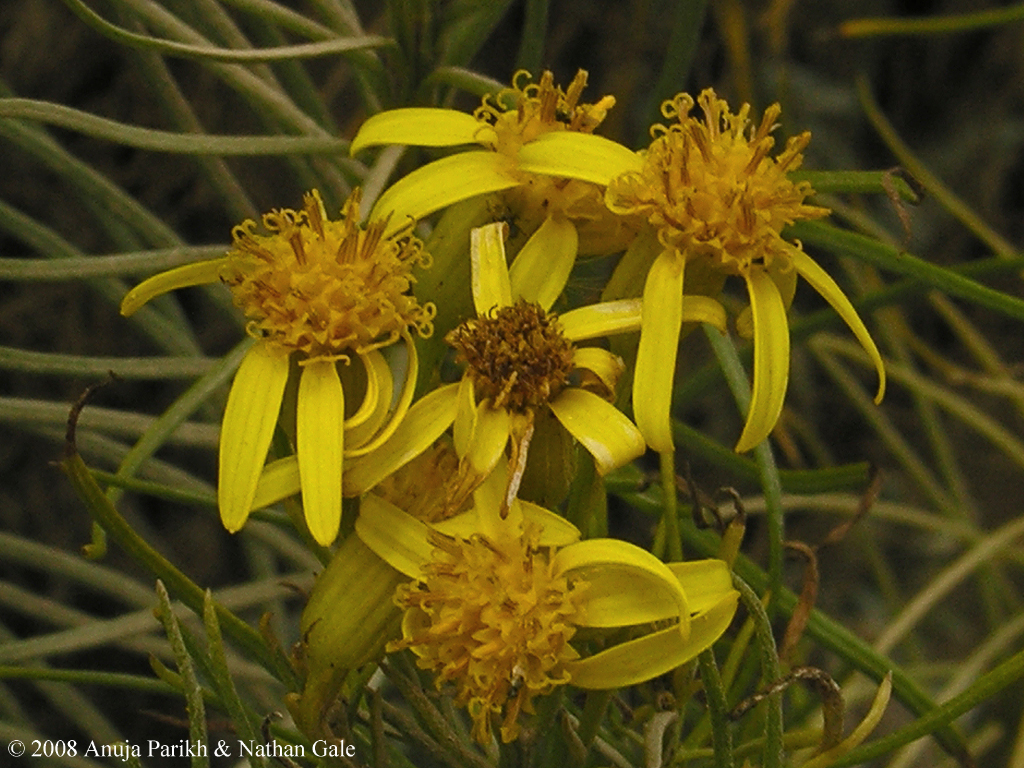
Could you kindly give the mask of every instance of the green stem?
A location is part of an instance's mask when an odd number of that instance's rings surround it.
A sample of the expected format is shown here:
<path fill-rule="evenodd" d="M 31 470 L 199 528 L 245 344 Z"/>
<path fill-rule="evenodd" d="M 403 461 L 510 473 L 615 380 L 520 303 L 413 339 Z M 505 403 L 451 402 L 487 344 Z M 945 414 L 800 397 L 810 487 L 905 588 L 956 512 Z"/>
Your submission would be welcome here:
<path fill-rule="evenodd" d="M 756 638 L 761 652 L 762 684 L 767 687 L 781 678 L 781 668 L 768 614 L 754 589 L 739 576 L 734 574 L 734 585 L 740 593 L 741 599 L 754 621 Z M 782 694 L 780 690 L 766 697 L 765 739 L 762 764 L 763 768 L 781 768 L 784 748 L 783 739 Z"/>
<path fill-rule="evenodd" d="M 674 451 L 667 451 L 660 454 L 660 470 L 663 493 L 663 510 L 662 515 L 667 545 L 667 561 L 672 562 L 682 561 L 683 557 L 678 518 Z"/>
<path fill-rule="evenodd" d="M 1014 319 L 1024 320 L 1024 300 L 981 284 L 952 270 L 944 268 L 867 236 L 841 229 L 829 223 L 804 221 L 795 223 L 786 232 L 807 245 L 813 245 L 840 255 L 845 255 L 874 265 L 882 269 L 917 279 L 952 296 L 957 296 Z"/>
<path fill-rule="evenodd" d="M 727 710 L 726 694 L 712 648 L 699 654 L 698 660 L 711 722 L 715 764 L 716 768 L 733 768 L 734 763 L 732 750 L 733 746 Z"/>

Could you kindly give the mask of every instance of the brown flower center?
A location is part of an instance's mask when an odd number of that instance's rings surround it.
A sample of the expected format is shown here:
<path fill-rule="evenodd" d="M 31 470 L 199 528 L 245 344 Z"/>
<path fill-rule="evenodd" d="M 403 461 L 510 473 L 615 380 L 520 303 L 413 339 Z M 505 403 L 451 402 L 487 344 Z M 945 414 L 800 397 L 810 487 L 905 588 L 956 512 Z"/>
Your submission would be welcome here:
<path fill-rule="evenodd" d="M 557 318 L 535 303 L 520 301 L 513 305 L 500 308 L 490 315 L 466 321 L 449 333 L 445 340 L 458 352 L 457 361 L 466 363 L 479 397 L 492 400 L 494 406 L 520 412 L 546 403 L 564 387 L 573 368 L 573 345 L 563 334 Z"/>

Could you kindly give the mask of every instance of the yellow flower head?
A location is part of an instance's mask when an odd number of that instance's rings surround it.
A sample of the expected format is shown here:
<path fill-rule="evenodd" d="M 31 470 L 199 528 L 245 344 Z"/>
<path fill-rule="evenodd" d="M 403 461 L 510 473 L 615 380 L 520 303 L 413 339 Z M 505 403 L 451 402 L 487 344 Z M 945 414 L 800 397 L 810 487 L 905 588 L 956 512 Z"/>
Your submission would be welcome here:
<path fill-rule="evenodd" d="M 648 680 L 689 661 L 719 638 L 731 622 L 738 602 L 727 563 L 718 559 L 666 564 L 633 544 L 613 539 L 580 540 L 580 531 L 554 512 L 514 498 L 505 517 L 501 516 L 505 472 L 494 472 L 474 492 L 470 511 L 428 526 L 372 492 L 362 499 L 355 532 L 367 546 L 413 581 L 396 590 L 396 602 L 404 611 L 401 639 L 388 645 L 388 650 L 412 649 L 420 667 L 435 672 L 438 687 L 453 683 L 458 704 L 466 706 L 474 722 L 474 738 L 489 742 L 493 720 L 502 715 L 501 736 L 506 742 L 517 738 L 519 713 L 532 711 L 532 699 L 566 683 L 589 689 L 615 689 Z M 626 640 L 584 657 L 571 643 L 579 626 L 602 630 L 628 626 L 638 629 Z"/>
<path fill-rule="evenodd" d="M 751 405 L 736 451 L 748 451 L 767 437 L 781 414 L 789 372 L 789 338 L 786 308 L 792 298 L 797 274 L 806 278 L 843 317 L 874 360 L 879 373 L 879 400 L 884 390 L 884 371 L 879 353 L 857 313 L 835 282 L 796 244 L 783 238 L 781 229 L 795 221 L 826 216 L 829 210 L 803 202 L 813 191 L 808 182 L 794 181 L 787 175 L 798 168 L 810 137 L 809 131 L 791 138 L 776 158 L 768 155 L 775 142 L 771 135 L 781 110 L 776 104 L 766 110 L 757 128 L 750 127 L 748 104 L 735 113 L 708 88 L 697 98 L 704 120 L 690 115 L 695 100 L 683 93 L 663 105 L 663 114 L 677 123 L 653 127 L 651 147 L 640 155 L 640 165 L 610 180 L 605 198 L 610 209 L 628 215 L 644 214 L 656 231 L 663 250 L 647 275 L 644 291 L 644 322 L 638 354 L 633 396 L 636 421 L 651 446 L 662 452 L 672 449 L 669 411 L 685 266 L 699 261 L 713 271 L 743 277 L 747 284 L 754 340 L 754 379 Z"/>
<path fill-rule="evenodd" d="M 532 698 L 570 680 L 565 664 L 579 656 L 569 643 L 581 616 L 585 582 L 557 572 L 549 548 L 538 547 L 537 529 L 528 527 L 521 536 L 510 535 L 493 539 L 480 534 L 463 539 L 435 534 L 430 537 L 434 548 L 433 559 L 422 567 L 422 580 L 399 588 L 395 602 L 406 611 L 403 623 L 403 639 L 388 646 L 391 651 L 409 648 L 417 655 L 419 666 L 437 673 L 437 686 L 453 680 L 457 686 L 456 705 L 466 706 L 474 722 L 473 736 L 483 744 L 490 740 L 491 714 L 505 712 L 500 734 L 506 743 L 517 738 L 519 711 L 532 712 Z"/>
<path fill-rule="evenodd" d="M 587 82 L 587 71 L 579 70 L 566 91 L 554 84 L 553 73 L 544 71 L 538 84 L 530 83 L 530 73 L 520 69 L 513 78 L 511 88 L 503 89 L 495 96 L 484 97 L 482 106 L 473 113 L 477 119 L 493 127 L 495 136 L 492 146 L 495 150 L 514 157 L 523 145 L 550 131 L 564 130 L 591 133 L 599 126 L 615 103 L 615 98 L 607 94 L 595 104 L 578 104 Z"/>
<path fill-rule="evenodd" d="M 351 152 L 382 144 L 404 144 L 439 147 L 477 144 L 484 149 L 470 149 L 430 163 L 396 182 L 379 200 L 378 209 L 396 211 L 416 219 L 474 196 L 493 193 L 494 218 L 511 218 L 526 235 L 534 232 L 546 219 L 557 215 L 572 223 L 578 231 L 581 254 L 611 253 L 625 248 L 639 226 L 636 219 L 610 214 L 603 200 L 604 189 L 587 178 L 555 178 L 542 168 L 539 173 L 523 162 L 522 150 L 548 137 L 567 134 L 589 140 L 598 176 L 608 164 L 592 151 L 594 147 L 606 152 L 632 154 L 613 142 L 593 134 L 616 100 L 606 95 L 593 104 L 578 103 L 587 81 L 587 73 L 581 69 L 565 90 L 555 85 L 552 73 L 544 72 L 538 84 L 529 82 L 529 74 L 520 70 L 513 79 L 513 86 L 483 99 L 482 105 L 471 114 L 440 108 L 403 108 L 380 113 L 367 119 L 351 143 Z"/>
<path fill-rule="evenodd" d="M 747 104 L 735 114 L 708 88 L 697 99 L 704 118 L 690 115 L 696 102 L 684 93 L 663 104 L 663 114 L 676 122 L 653 127 L 650 148 L 632 155 L 571 136 L 537 141 L 520 151 L 520 163 L 535 172 L 607 184 L 605 199 L 609 209 L 626 216 L 644 216 L 657 234 L 656 253 L 646 253 L 644 244 L 633 255 L 653 258 L 644 282 L 642 326 L 633 381 L 633 408 L 637 426 L 650 446 L 661 453 L 673 450 L 670 413 L 678 340 L 687 307 L 696 297 L 684 294 L 686 265 L 698 266 L 698 275 L 741 276 L 747 284 L 754 341 L 754 371 L 751 405 L 736 451 L 748 451 L 767 437 L 781 414 L 788 378 L 790 348 L 786 313 L 799 274 L 809 282 L 844 319 L 874 361 L 879 377 L 878 401 L 884 392 L 885 378 L 881 356 L 857 312 L 834 280 L 802 250 L 801 244 L 784 239 L 782 229 L 795 221 L 826 216 L 828 209 L 804 203 L 813 192 L 809 183 L 788 177 L 800 164 L 811 134 L 795 135 L 775 158 L 769 154 L 775 143 L 771 135 L 780 112 L 778 104 L 768 108 L 756 128 L 751 126 Z"/>
<path fill-rule="evenodd" d="M 334 541 L 340 526 L 343 460 L 369 454 L 392 437 L 410 406 L 416 375 L 417 359 L 409 328 L 426 337 L 432 332 L 433 304 L 420 305 L 411 294 L 413 266 L 429 266 L 429 257 L 406 227 L 387 235 L 387 219 L 372 220 L 365 229 L 359 225 L 359 191 L 354 192 L 344 205 L 340 221 L 328 220 L 321 197 L 315 190 L 305 196 L 303 210 L 279 209 L 263 216 L 264 235 L 250 219 L 233 230 L 233 249 L 222 258 L 181 267 L 152 277 L 128 293 L 121 306 L 126 316 L 155 296 L 177 288 L 223 280 L 231 289 L 237 303 L 249 319 L 248 332 L 258 340 L 241 362 L 226 404 L 220 439 L 218 499 L 223 524 L 233 533 L 244 525 L 256 501 L 286 496 L 297 479 L 301 486 L 306 523 L 314 539 L 324 546 Z M 295 357 L 301 367 L 295 399 L 295 458 L 285 468 L 276 463 L 265 488 L 257 492 Z M 404 339 L 409 358 L 406 380 L 396 406 L 392 407 L 394 383 L 389 365 L 378 349 Z M 362 370 L 344 370 L 346 381 L 355 381 L 364 396 L 359 407 L 348 410 L 338 360 L 350 363 L 353 355 L 359 358 Z M 409 458 L 397 444 L 389 447 L 388 473 Z"/>
<path fill-rule="evenodd" d="M 625 214 L 644 214 L 656 229 L 663 246 L 676 248 L 689 259 L 705 256 L 730 275 L 746 275 L 752 263 L 789 270 L 792 245 L 780 236 L 784 226 L 798 220 L 823 217 L 830 210 L 803 202 L 813 191 L 808 181 L 795 182 L 786 175 L 801 166 L 803 150 L 811 140 L 809 131 L 790 138 L 784 150 L 776 158 L 768 155 L 775 143 L 771 135 L 781 111 L 777 103 L 766 110 L 757 128 L 749 128 L 749 105 L 744 104 L 736 114 L 708 88 L 697 98 L 704 119 L 690 115 L 695 100 L 683 92 L 662 106 L 664 117 L 678 121 L 668 127 L 657 125 L 652 128 L 654 139 L 644 156 L 642 170 L 615 178 L 609 185 L 605 200 L 613 211 Z"/>
<path fill-rule="evenodd" d="M 429 256 L 418 239 L 404 231 L 384 239 L 385 220 L 373 221 L 365 230 L 359 225 L 359 190 L 344 203 L 341 220 L 329 221 L 317 190 L 305 195 L 303 210 L 279 209 L 263 215 L 263 224 L 269 235 L 256 234 L 256 222 L 249 220 L 233 229 L 234 244 L 221 275 L 234 294 L 236 303 L 250 319 L 249 333 L 277 348 L 304 353 L 306 359 L 343 357 L 347 351 L 362 352 L 394 343 L 407 328 L 414 327 L 424 338 L 432 332 L 433 305 L 420 305 L 411 293 L 413 266 L 429 267 Z"/>

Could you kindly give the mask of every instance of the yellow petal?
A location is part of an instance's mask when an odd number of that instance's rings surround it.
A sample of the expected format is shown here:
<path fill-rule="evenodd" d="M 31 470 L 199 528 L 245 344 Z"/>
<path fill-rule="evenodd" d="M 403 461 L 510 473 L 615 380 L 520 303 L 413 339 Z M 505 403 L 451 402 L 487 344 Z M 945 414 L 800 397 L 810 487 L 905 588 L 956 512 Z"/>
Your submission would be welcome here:
<path fill-rule="evenodd" d="M 746 277 L 754 328 L 754 371 L 750 406 L 745 427 L 735 448 L 736 452 L 744 452 L 751 449 L 767 438 L 781 414 L 788 382 L 790 341 L 786 309 L 775 283 L 763 269 L 753 266 Z"/>
<path fill-rule="evenodd" d="M 655 591 L 660 593 L 659 598 L 672 601 L 675 607 L 669 615 L 680 617 L 680 624 L 672 628 L 677 635 L 686 635 L 690 613 L 686 595 L 671 570 L 651 553 L 627 542 L 615 539 L 588 539 L 568 546 L 555 553 L 554 564 L 556 572 L 580 578 L 597 585 L 587 590 L 584 600 L 586 604 L 582 624 L 589 626 L 622 626 L 638 623 L 618 595 L 604 594 L 603 588 L 628 589 L 637 602 L 644 603 L 644 592 Z M 604 599 L 614 602 L 622 610 L 617 616 L 602 609 Z M 590 603 L 596 608 L 591 612 Z"/>
<path fill-rule="evenodd" d="M 558 316 L 564 334 L 570 341 L 578 341 L 595 338 L 617 333 L 623 333 L 640 330 L 641 326 L 641 316 L 642 300 L 638 298 L 603 302 L 579 307 Z"/>
<path fill-rule="evenodd" d="M 221 430 L 219 455 L 218 503 L 223 524 L 230 532 L 236 532 L 243 526 L 252 508 L 252 503 L 277 421 L 289 372 L 288 356 L 257 342 L 246 354 L 237 372 L 227 400 Z"/>
<path fill-rule="evenodd" d="M 355 524 L 356 533 L 362 541 L 380 557 L 397 570 L 413 578 L 420 578 L 422 565 L 430 561 L 433 547 L 428 541 L 429 527 L 389 502 L 370 492 L 360 500 L 360 512 Z"/>
<path fill-rule="evenodd" d="M 393 382 L 390 369 L 384 356 L 377 350 L 372 350 L 360 356 L 366 373 L 366 390 L 363 400 L 354 414 L 345 420 L 345 427 L 353 444 L 358 445 L 365 441 L 368 435 L 374 434 L 383 422 L 391 400 Z M 369 423 L 365 433 L 355 429 Z"/>
<path fill-rule="evenodd" d="M 684 261 L 680 254 L 671 249 L 664 251 L 657 257 L 648 274 L 644 288 L 641 332 L 635 366 L 633 388 L 633 410 L 637 426 L 649 445 L 661 454 L 673 450 L 670 417 L 676 359 L 682 320 Z"/>
<path fill-rule="evenodd" d="M 294 454 L 274 461 L 266 465 L 261 473 L 252 505 L 253 510 L 261 509 L 276 503 L 284 499 L 299 493 L 301 489 L 301 482 L 298 465 L 298 460 Z"/>
<path fill-rule="evenodd" d="M 498 191 L 518 186 L 521 182 L 510 159 L 503 154 L 487 151 L 471 151 L 456 154 L 428 164 L 405 176 L 386 190 L 376 202 L 371 220 L 391 216 L 384 234 L 385 238 L 407 225 L 454 203 L 485 193 Z"/>
<path fill-rule="evenodd" d="M 675 627 L 670 627 L 621 644 L 584 659 L 567 663 L 572 685 L 590 689 L 613 689 L 637 684 L 665 673 L 689 661 L 708 648 L 726 631 L 736 611 L 738 593 L 734 592 L 708 611 L 690 620 L 690 635 L 684 639 Z"/>
<path fill-rule="evenodd" d="M 520 170 L 526 172 L 578 179 L 606 186 L 614 178 L 624 173 L 640 171 L 643 163 L 637 153 L 618 143 L 597 135 L 565 131 L 554 131 L 546 133 L 527 143 L 519 150 L 518 163 Z"/>
<path fill-rule="evenodd" d="M 471 282 L 474 304 L 478 315 L 485 316 L 494 309 L 512 305 L 512 291 L 506 259 L 504 241 L 507 231 L 507 225 L 502 222 L 497 222 L 473 229 L 470 234 L 470 248 L 472 275 Z"/>
<path fill-rule="evenodd" d="M 698 614 L 710 609 L 734 591 L 731 572 L 727 563 L 720 559 L 705 559 L 701 560 L 668 563 L 667 565 L 674 574 L 687 595 L 691 614 Z"/>
<path fill-rule="evenodd" d="M 388 422 L 368 441 L 345 453 L 347 459 L 364 455 L 377 449 L 393 434 L 407 414 L 414 394 L 418 376 L 418 357 L 413 340 L 407 333 L 403 333 L 408 355 L 408 365 L 403 389 Z M 386 402 L 390 404 L 390 394 Z"/>
<path fill-rule="evenodd" d="M 478 406 L 474 432 L 466 457 L 471 467 L 480 475 L 489 475 L 496 466 L 503 455 L 510 436 L 511 421 L 509 412 L 503 408 L 492 407 L 488 400 Z"/>
<path fill-rule="evenodd" d="M 886 384 L 886 375 L 883 360 L 869 332 L 852 304 L 832 278 L 809 256 L 797 247 L 790 250 L 796 270 L 833 308 L 841 316 L 870 357 L 876 368 L 879 381 L 875 402 L 879 404 L 884 396 Z"/>
<path fill-rule="evenodd" d="M 439 147 L 452 146 L 477 142 L 481 130 L 493 132 L 489 127 L 474 118 L 472 114 L 441 108 L 400 108 L 379 113 L 367 119 L 362 125 L 350 144 L 350 154 L 354 155 L 366 147 L 393 144 Z"/>
<path fill-rule="evenodd" d="M 548 404 L 555 416 L 571 435 L 593 455 L 598 472 L 603 475 L 630 462 L 644 453 L 646 446 L 643 436 L 632 422 L 612 405 L 600 397 L 588 391 L 576 388 L 567 388 Z"/>
<path fill-rule="evenodd" d="M 296 427 L 296 445 L 305 518 L 312 536 L 321 546 L 329 546 L 337 536 L 341 517 L 342 479 L 342 464 L 344 448 L 344 394 L 335 363 L 331 361 L 313 361 L 303 367 L 300 377 L 297 400 Z"/>
<path fill-rule="evenodd" d="M 602 348 L 596 347 L 576 347 L 573 353 L 573 366 L 578 369 L 585 369 L 594 373 L 610 392 L 614 393 L 620 376 L 625 371 L 625 365 L 622 358 Z"/>
<path fill-rule="evenodd" d="M 560 515 L 534 503 L 519 498 L 517 504 L 521 509 L 524 520 L 540 525 L 541 531 L 538 542 L 540 546 L 564 547 L 580 540 L 582 534 L 577 527 Z"/>
<path fill-rule="evenodd" d="M 800 768 L 825 768 L 862 743 L 877 726 L 885 711 L 891 695 L 892 685 L 892 672 L 890 671 L 881 682 L 867 714 L 850 735 L 838 744 L 803 764 Z"/>
<path fill-rule="evenodd" d="M 585 577 L 588 583 L 587 626 L 614 626 L 646 623 L 670 619 L 679 615 L 677 603 L 672 594 L 663 589 L 638 588 L 636 581 L 630 583 L 630 575 L 622 569 L 602 569 L 598 571 L 588 571 Z M 686 595 L 689 613 L 693 616 L 706 612 L 734 593 L 729 567 L 724 561 L 716 559 L 701 560 L 666 564 Z"/>
<path fill-rule="evenodd" d="M 585 615 L 581 623 L 593 627 L 613 627 L 642 624 L 679 617 L 679 606 L 674 594 L 655 582 L 645 579 L 638 579 L 632 569 L 609 567 L 582 570 L 581 575 L 587 583 Z"/>
<path fill-rule="evenodd" d="M 366 492 L 427 448 L 450 426 L 455 418 L 458 384 L 450 384 L 432 391 L 411 406 L 401 423 L 386 441 L 371 452 L 346 462 L 343 480 L 344 495 L 355 496 Z"/>
<path fill-rule="evenodd" d="M 724 307 L 715 299 L 700 295 L 685 295 L 683 301 L 681 321 L 685 322 L 707 323 L 712 325 L 722 332 L 726 332 L 726 313 Z"/>
<path fill-rule="evenodd" d="M 509 269 L 512 297 L 536 303 L 549 310 L 563 290 L 576 259 L 578 247 L 578 235 L 574 224 L 562 216 L 548 216 L 522 247 Z"/>
<path fill-rule="evenodd" d="M 470 449 L 476 429 L 477 411 L 478 411 L 475 399 L 475 388 L 471 377 L 467 375 L 462 378 L 458 384 L 457 407 L 453 428 L 453 441 L 456 454 L 461 458 L 466 456 Z"/>
<path fill-rule="evenodd" d="M 220 281 L 220 273 L 227 260 L 226 256 L 221 258 L 186 264 L 150 277 L 129 291 L 122 300 L 120 311 L 123 316 L 130 316 L 151 299 L 176 289 Z"/>

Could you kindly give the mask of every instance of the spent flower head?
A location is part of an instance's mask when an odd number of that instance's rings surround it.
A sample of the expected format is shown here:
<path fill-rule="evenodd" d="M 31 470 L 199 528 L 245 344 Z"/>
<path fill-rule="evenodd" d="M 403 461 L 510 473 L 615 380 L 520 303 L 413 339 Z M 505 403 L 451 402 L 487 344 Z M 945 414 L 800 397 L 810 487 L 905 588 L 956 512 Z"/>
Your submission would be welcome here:
<path fill-rule="evenodd" d="M 316 542 L 326 546 L 334 540 L 340 523 L 343 458 L 368 454 L 391 437 L 408 409 L 416 375 L 416 353 L 409 329 L 424 337 L 432 333 L 433 304 L 420 305 L 411 293 L 414 266 L 429 266 L 429 257 L 407 228 L 386 235 L 387 220 L 373 220 L 366 228 L 359 224 L 359 190 L 346 201 L 339 221 L 328 218 L 318 191 L 306 194 L 302 210 L 278 209 L 263 216 L 263 234 L 251 219 L 233 229 L 233 248 L 222 258 L 189 265 L 157 275 L 134 288 L 122 302 L 122 314 L 130 314 L 151 298 L 177 288 L 223 280 L 248 319 L 247 332 L 258 340 L 242 361 L 229 394 L 221 430 L 218 499 L 223 524 L 233 532 L 241 528 L 251 511 L 294 361 L 299 368 L 295 416 L 295 465 L 301 484 L 306 523 Z M 396 408 L 391 406 L 394 383 L 391 369 L 379 350 L 403 339 L 409 356 L 409 372 Z M 361 406 L 347 410 L 343 380 L 356 382 L 364 394 Z M 360 368 L 348 369 L 353 358 L 359 358 Z"/>

